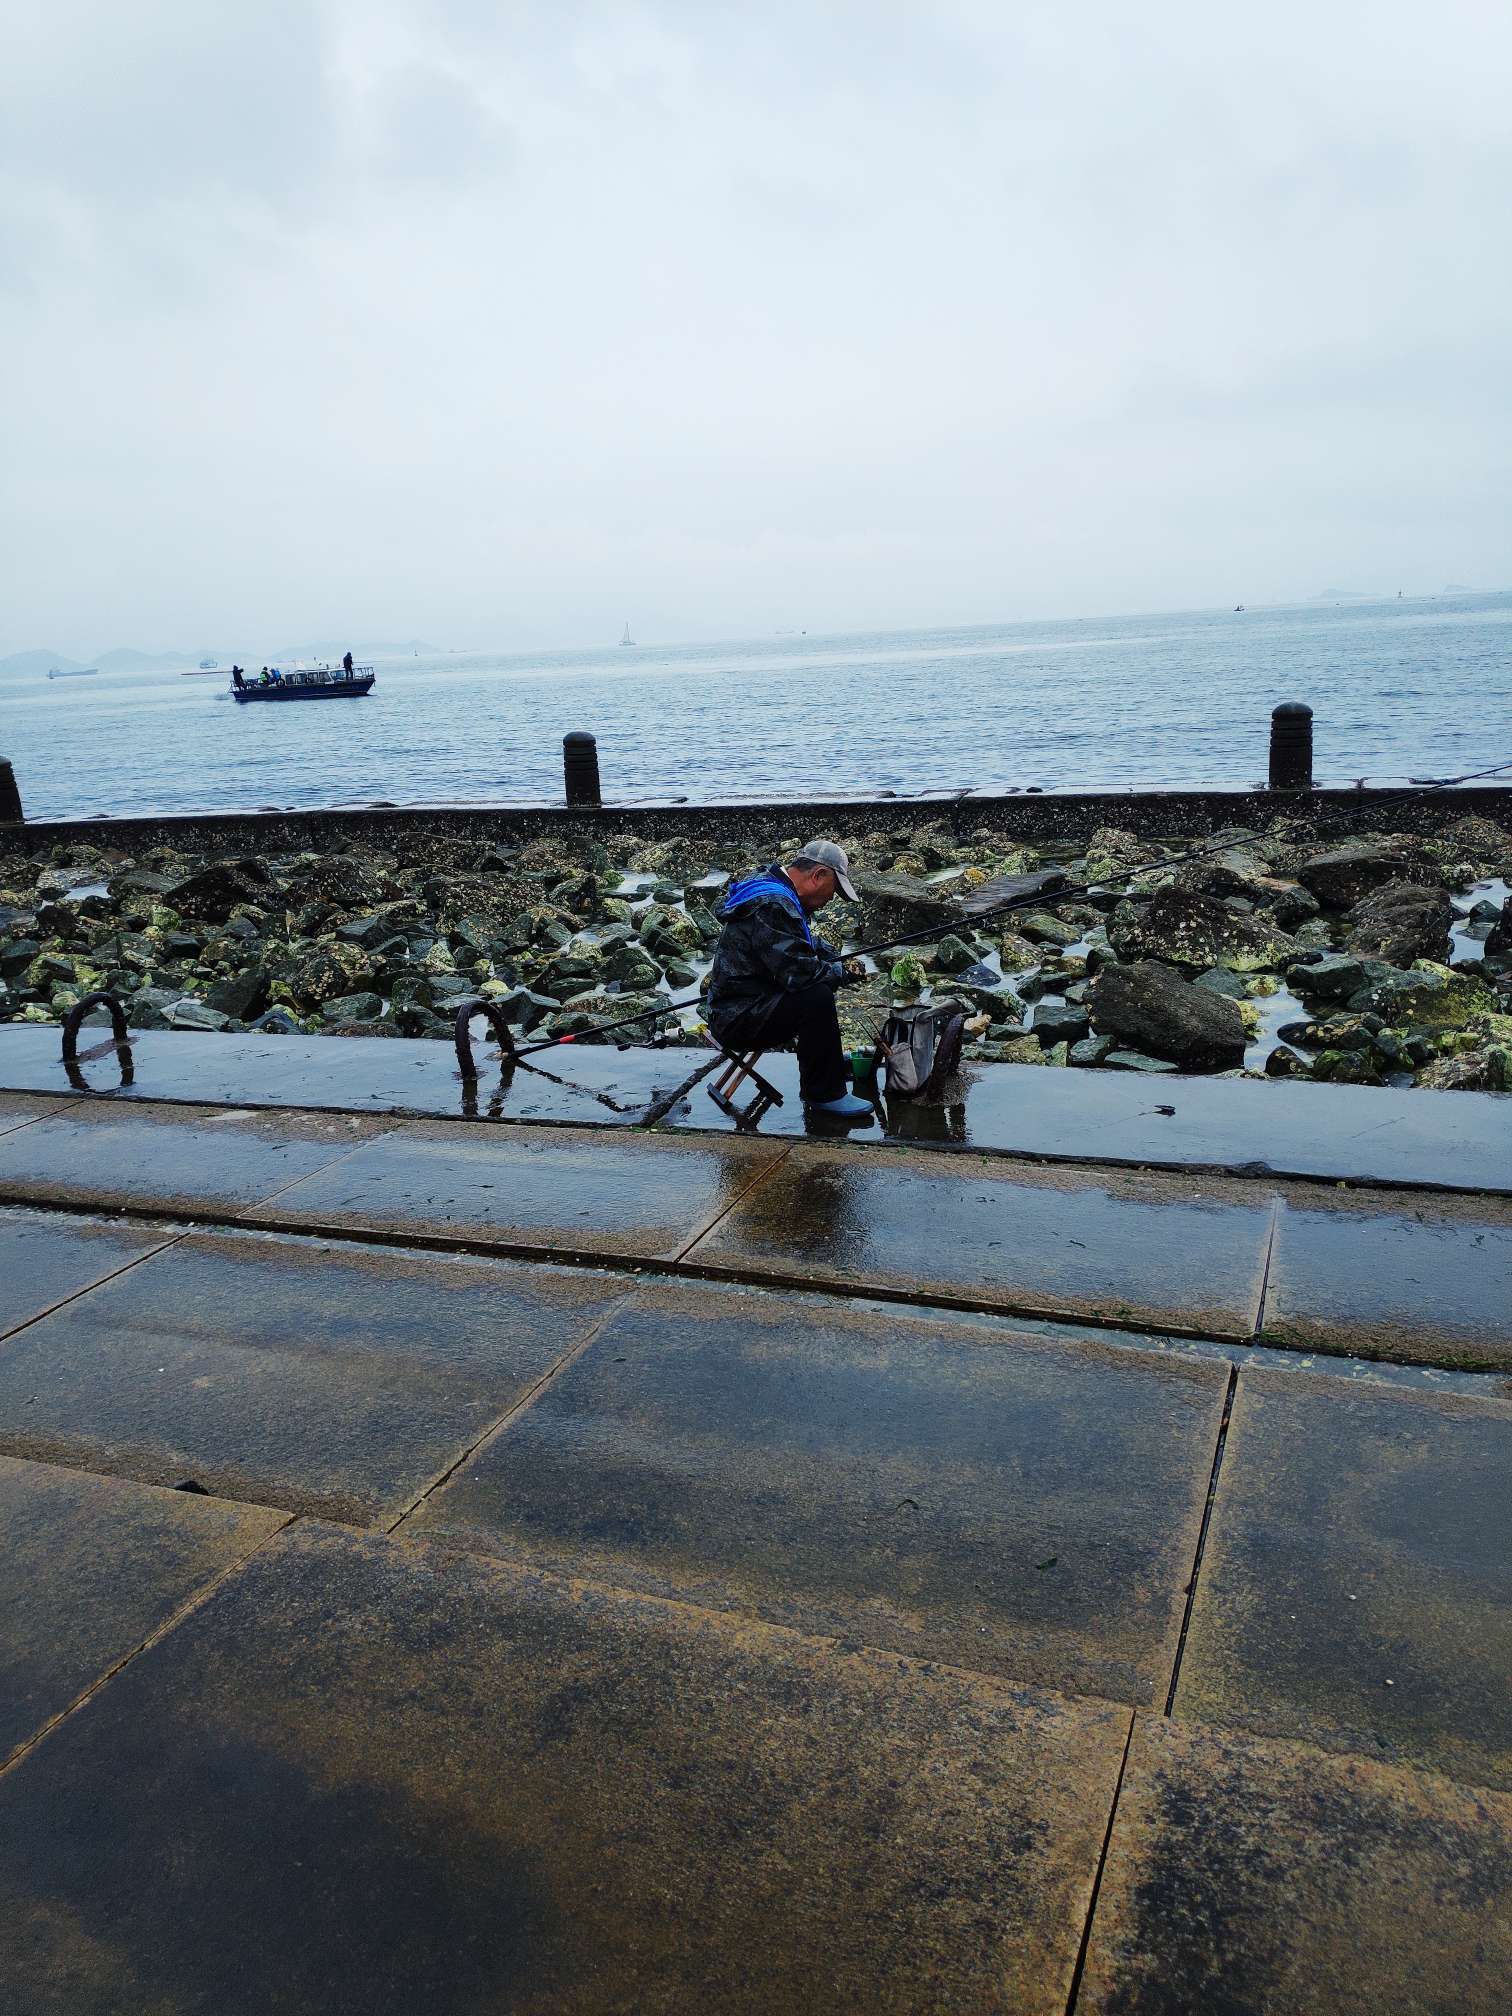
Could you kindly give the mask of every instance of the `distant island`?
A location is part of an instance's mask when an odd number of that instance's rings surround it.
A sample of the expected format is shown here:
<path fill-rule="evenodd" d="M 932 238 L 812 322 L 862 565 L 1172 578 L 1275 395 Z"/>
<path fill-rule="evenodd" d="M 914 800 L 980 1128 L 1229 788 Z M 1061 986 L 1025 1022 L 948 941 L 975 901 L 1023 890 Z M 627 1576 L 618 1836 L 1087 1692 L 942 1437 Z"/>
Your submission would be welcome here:
<path fill-rule="evenodd" d="M 201 645 L 195 649 L 150 651 L 132 647 L 112 647 L 86 663 L 44 648 L 22 651 L 0 659 L 0 677 L 44 677 L 49 671 L 72 672 L 96 668 L 101 674 L 180 670 L 200 667 L 207 659 L 228 665 L 235 659 L 285 665 L 304 660 L 339 660 L 348 648 L 363 659 L 434 657 L 445 655 L 440 648 L 421 640 L 373 642 L 350 636 L 284 644 L 275 649 Z"/>

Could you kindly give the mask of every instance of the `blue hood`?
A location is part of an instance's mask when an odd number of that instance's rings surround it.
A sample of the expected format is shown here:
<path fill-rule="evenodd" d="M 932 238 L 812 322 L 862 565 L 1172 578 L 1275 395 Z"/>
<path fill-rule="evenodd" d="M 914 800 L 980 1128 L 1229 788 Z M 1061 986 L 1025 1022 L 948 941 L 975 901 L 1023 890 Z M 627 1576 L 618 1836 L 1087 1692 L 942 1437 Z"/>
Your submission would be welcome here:
<path fill-rule="evenodd" d="M 777 900 L 794 913 L 802 926 L 806 940 L 812 945 L 814 941 L 807 914 L 791 884 L 772 869 L 734 883 L 718 906 L 719 918 L 728 919 L 739 909 L 751 903 L 766 900 Z"/>

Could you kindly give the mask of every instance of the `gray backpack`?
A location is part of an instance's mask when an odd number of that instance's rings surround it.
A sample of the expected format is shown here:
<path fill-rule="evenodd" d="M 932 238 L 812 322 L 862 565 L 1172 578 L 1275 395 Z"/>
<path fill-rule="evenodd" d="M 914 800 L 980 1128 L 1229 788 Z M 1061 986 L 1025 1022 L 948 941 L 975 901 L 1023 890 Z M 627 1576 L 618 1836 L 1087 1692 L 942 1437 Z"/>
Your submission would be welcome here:
<path fill-rule="evenodd" d="M 886 1090 L 889 1097 L 923 1101 L 939 1095 L 944 1084 L 958 1069 L 967 1010 L 961 1002 L 954 999 L 893 1008 L 878 1040 L 877 1056 L 886 1073 Z"/>

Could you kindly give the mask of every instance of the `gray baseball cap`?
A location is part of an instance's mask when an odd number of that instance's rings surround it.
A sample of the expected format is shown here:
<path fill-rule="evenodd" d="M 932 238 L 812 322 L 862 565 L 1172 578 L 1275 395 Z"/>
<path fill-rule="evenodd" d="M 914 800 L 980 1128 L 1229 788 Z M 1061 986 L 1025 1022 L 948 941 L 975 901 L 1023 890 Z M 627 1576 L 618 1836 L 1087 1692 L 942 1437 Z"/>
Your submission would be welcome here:
<path fill-rule="evenodd" d="M 828 868 L 834 875 L 839 891 L 846 900 L 853 902 L 858 900 L 856 891 L 849 877 L 849 862 L 845 851 L 836 843 L 821 838 L 805 844 L 794 858 L 797 863 Z"/>

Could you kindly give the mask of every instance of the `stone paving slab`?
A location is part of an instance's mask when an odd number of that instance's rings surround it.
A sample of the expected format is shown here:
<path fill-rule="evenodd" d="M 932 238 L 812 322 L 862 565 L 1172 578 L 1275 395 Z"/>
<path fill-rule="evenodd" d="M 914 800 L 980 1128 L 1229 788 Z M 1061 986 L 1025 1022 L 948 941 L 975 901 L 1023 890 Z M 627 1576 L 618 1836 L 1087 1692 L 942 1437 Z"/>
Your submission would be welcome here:
<path fill-rule="evenodd" d="M 1074 1317 L 1096 1316 L 1136 1328 L 1148 1324 L 1219 1337 L 1249 1336 L 1256 1324 L 1272 1215 L 1266 1192 L 1226 1185 L 1219 1200 L 1182 1178 L 1075 1173 L 974 1158 L 920 1158 L 904 1150 L 800 1146 L 692 1249 L 691 1263 L 727 1271 L 782 1274 L 790 1279 L 895 1289 Z"/>
<path fill-rule="evenodd" d="M 256 1216 L 288 1225 L 365 1229 L 399 1236 L 446 1237 L 548 1256 L 674 1258 L 787 1151 L 782 1145 L 742 1139 L 691 1143 L 671 1137 L 600 1135 L 581 1130 L 497 1130 L 413 1121 L 364 1147 L 338 1165 L 293 1188 Z"/>
<path fill-rule="evenodd" d="M 0 1336 L 37 1317 L 61 1300 L 122 1269 L 179 1233 L 179 1227 L 158 1229 L 0 1208 Z"/>
<path fill-rule="evenodd" d="M 285 1514 L 0 1457 L 0 1688 L 0 1764 L 164 1625 L 197 1592 L 285 1524 Z"/>
<path fill-rule="evenodd" d="M 0 1135 L 28 1125 L 40 1118 L 55 1114 L 61 1110 L 61 1103 L 54 1099 L 0 1092 Z"/>
<path fill-rule="evenodd" d="M 346 1155 L 393 1124 L 354 1117 L 226 1109 L 82 1102 L 0 1137 L 0 1200 L 70 1204 L 94 1208 L 130 1207 L 185 1213 L 246 1208 Z"/>
<path fill-rule="evenodd" d="M 1512 1400 L 1414 1394 L 1294 1372 L 1241 1371 L 1175 1704 L 1180 1715 L 1425 1766 L 1448 1776 L 1512 1789 Z"/>
<path fill-rule="evenodd" d="M 1292 1196 L 1279 1212 L 1266 1297 L 1264 1335 L 1287 1346 L 1477 1370 L 1512 1368 L 1512 1203 L 1429 1196 L 1413 1202 L 1357 1191 L 1346 1196 Z"/>
<path fill-rule="evenodd" d="M 1326 1756 L 1303 1746 L 1236 1738 L 1139 1716 L 1125 1772 L 1076 2009 L 1081 2016 L 1426 2016 L 1502 2016 L 1512 1964 L 1512 1799 L 1363 1759 Z"/>
<path fill-rule="evenodd" d="M 472 2009 L 575 2012 L 1004 2010 L 1061 2016 L 1127 1731 L 1128 1710 L 1013 1691 L 977 1680 L 402 1543 L 300 1526 L 277 1538 L 0 1781 L 0 1988 L 31 2016 L 114 2016 L 121 2008 L 366 2016 Z"/>
<path fill-rule="evenodd" d="M 232 1233 L 195 1235 L 51 1315 L 0 1347 L 0 1448 L 171 1486 L 187 1479 L 221 1495 L 364 1524 L 391 1524 L 625 1294 L 624 1278 L 349 1246 L 336 1251 L 312 1241 Z"/>
<path fill-rule="evenodd" d="M 1227 1366 L 918 1320 L 906 1315 L 806 1308 L 800 1298 L 658 1285 L 619 1311 L 587 1351 L 423 1507 L 406 1529 L 491 1548 L 560 1570 L 1038 1684 L 1141 1703 L 1166 1694 L 1228 1384 Z"/>

